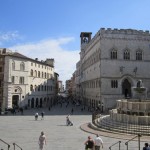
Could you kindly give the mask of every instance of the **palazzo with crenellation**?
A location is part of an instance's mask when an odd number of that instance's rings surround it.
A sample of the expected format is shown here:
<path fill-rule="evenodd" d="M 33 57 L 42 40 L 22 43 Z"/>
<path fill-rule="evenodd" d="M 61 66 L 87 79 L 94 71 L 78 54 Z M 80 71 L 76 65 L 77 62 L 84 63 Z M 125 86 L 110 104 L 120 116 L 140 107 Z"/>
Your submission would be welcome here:
<path fill-rule="evenodd" d="M 146 97 L 150 99 L 150 35 L 149 31 L 136 30 L 132 29 L 120 29 L 102 28 L 92 37 L 92 32 L 81 32 L 80 36 L 81 40 L 81 44 L 80 59 L 78 63 L 77 61 L 75 73 L 75 87 L 73 92 L 76 99 L 80 99 L 84 105 L 91 106 L 89 107 L 95 108 L 98 106 L 103 107 L 104 110 L 108 110 L 116 106 L 116 100 L 124 98 L 132 98 L 133 94 L 132 87 L 136 86 L 137 80 L 141 79 L 143 81 L 143 85 L 147 88 L 147 92 Z"/>

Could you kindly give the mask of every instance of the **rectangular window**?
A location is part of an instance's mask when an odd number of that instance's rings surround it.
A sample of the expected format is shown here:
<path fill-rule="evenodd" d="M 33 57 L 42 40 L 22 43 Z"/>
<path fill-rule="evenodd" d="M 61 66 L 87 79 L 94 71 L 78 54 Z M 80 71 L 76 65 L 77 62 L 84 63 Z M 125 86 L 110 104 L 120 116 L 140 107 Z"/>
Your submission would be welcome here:
<path fill-rule="evenodd" d="M 3 67 L 0 67 L 0 71 L 1 73 L 3 69 L 1 68 Z"/>
<path fill-rule="evenodd" d="M 0 80 L 0 87 L 2 87 L 2 80 Z"/>
<path fill-rule="evenodd" d="M 13 75 L 11 78 L 11 82 L 14 83 L 15 83 L 15 77 Z"/>
<path fill-rule="evenodd" d="M 19 84 L 24 84 L 24 77 L 20 77 L 19 82 Z"/>

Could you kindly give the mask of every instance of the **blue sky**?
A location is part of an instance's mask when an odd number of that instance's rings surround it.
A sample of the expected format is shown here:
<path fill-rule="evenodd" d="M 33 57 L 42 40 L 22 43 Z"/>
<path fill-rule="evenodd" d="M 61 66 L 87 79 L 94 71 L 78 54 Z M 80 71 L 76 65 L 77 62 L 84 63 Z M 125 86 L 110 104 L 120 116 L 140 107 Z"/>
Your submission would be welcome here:
<path fill-rule="evenodd" d="M 129 29 L 146 30 L 150 30 L 150 0 L 0 0 L 0 4 L 1 8 L 0 13 L 0 47 L 5 47 L 21 53 L 29 57 L 42 59 L 51 58 L 55 58 L 55 70 L 60 76 L 60 80 L 63 80 L 63 82 L 71 77 L 73 72 L 75 71 L 76 64 L 79 60 L 80 44 L 80 32 L 92 32 L 92 37 L 101 27 L 108 28 Z"/>

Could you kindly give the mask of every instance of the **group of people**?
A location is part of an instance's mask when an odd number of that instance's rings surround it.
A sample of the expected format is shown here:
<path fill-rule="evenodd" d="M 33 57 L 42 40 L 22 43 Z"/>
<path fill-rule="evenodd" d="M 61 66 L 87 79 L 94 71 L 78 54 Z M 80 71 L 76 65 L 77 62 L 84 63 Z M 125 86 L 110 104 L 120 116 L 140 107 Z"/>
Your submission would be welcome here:
<path fill-rule="evenodd" d="M 85 150 L 94 150 L 92 149 L 96 150 L 100 150 L 100 148 L 103 148 L 103 142 L 99 135 L 97 134 L 95 139 L 93 140 L 89 135 L 88 138 L 85 142 L 84 145 L 85 143 Z"/>
<path fill-rule="evenodd" d="M 144 145 L 143 150 L 150 150 L 150 145 L 147 143 L 145 143 L 145 147 Z"/>
<path fill-rule="evenodd" d="M 35 120 L 38 120 L 39 114 L 37 113 L 39 112 L 35 113 Z M 44 112 L 41 112 L 41 120 L 44 120 Z"/>
<path fill-rule="evenodd" d="M 85 150 L 94 150 L 92 149 L 96 150 L 100 150 L 100 148 L 103 148 L 103 142 L 99 135 L 97 134 L 95 139 L 94 140 L 89 136 L 88 135 L 88 139 L 89 140 L 85 141 L 84 145 L 85 143 Z M 45 149 L 44 148 L 44 145 L 46 145 L 46 137 L 43 131 L 42 131 L 40 136 L 39 137 L 39 142 L 38 140 L 39 148 L 41 150 Z M 142 149 L 145 150 L 150 150 L 148 149 Z"/>

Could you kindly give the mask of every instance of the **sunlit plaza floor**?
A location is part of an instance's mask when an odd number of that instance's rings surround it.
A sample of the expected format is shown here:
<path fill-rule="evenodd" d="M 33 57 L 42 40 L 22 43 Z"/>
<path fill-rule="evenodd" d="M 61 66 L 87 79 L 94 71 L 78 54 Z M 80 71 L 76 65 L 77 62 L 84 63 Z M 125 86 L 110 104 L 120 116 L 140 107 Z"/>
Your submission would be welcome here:
<path fill-rule="evenodd" d="M 7 142 L 11 145 L 10 150 L 13 150 L 13 146 L 12 143 L 16 143 L 24 149 L 22 150 L 37 150 L 39 149 L 38 144 L 38 139 L 41 131 L 44 131 L 47 138 L 47 145 L 45 146 L 45 150 L 84 150 L 85 148 L 84 143 L 87 138 L 89 135 L 93 138 L 95 138 L 95 134 L 89 133 L 84 131 L 80 129 L 80 126 L 88 122 L 91 122 L 91 113 L 86 110 L 82 111 L 80 106 L 72 107 L 74 108 L 74 112 L 71 116 L 71 121 L 72 119 L 74 125 L 72 126 L 66 126 L 66 116 L 71 113 L 72 106 L 73 105 L 71 105 L 66 108 L 65 104 L 63 104 L 63 106 L 58 105 L 54 107 L 52 107 L 50 111 L 47 109 L 35 109 L 25 110 L 23 116 L 19 113 L 16 114 L 18 115 L 6 115 L 0 116 L 0 139 L 2 139 Z M 128 140 L 121 140 L 116 138 L 112 138 L 104 136 L 101 136 L 104 142 L 104 150 L 108 150 L 111 145 L 120 140 L 122 143 L 121 150 L 125 150 L 126 148 L 125 144 L 124 143 Z M 134 141 L 129 143 L 129 149 L 136 150 L 138 149 L 138 141 Z M 41 116 L 40 115 L 37 121 L 35 121 L 34 115 L 37 111 L 40 114 L 44 110 L 45 114 L 44 120 L 41 120 Z M 0 143 L 0 148 L 8 149 L 6 145 L 1 142 Z M 117 150 L 118 149 L 118 145 L 115 146 L 111 148 L 115 150 Z M 145 142 L 141 142 L 141 150 L 142 148 Z"/>

